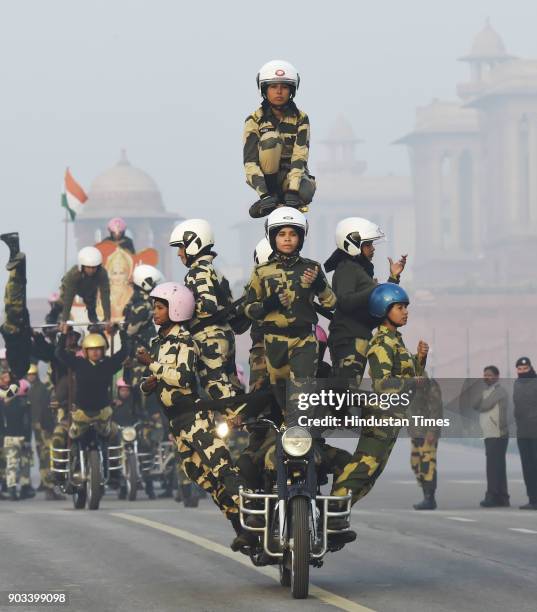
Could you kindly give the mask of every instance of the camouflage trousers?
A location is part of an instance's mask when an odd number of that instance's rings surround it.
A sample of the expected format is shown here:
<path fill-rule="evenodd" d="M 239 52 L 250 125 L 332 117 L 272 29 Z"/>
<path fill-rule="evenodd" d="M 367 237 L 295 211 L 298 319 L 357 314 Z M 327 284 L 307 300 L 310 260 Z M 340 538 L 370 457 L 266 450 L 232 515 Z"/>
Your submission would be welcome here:
<path fill-rule="evenodd" d="M 32 453 L 31 444 L 25 442 L 24 436 L 4 436 L 4 451 L 6 459 L 6 483 L 8 488 L 15 487 L 18 483 L 22 486 L 31 484 L 30 478 L 31 456 Z"/>
<path fill-rule="evenodd" d="M 176 418 L 171 424 L 183 470 L 190 481 L 195 483 L 208 493 L 227 519 L 238 512 L 238 487 L 247 483 L 239 476 L 238 469 L 233 466 L 230 454 L 223 440 L 216 435 L 213 415 L 208 412 L 201 411 L 195 414 L 194 419 L 184 422 Z"/>
<path fill-rule="evenodd" d="M 35 424 L 34 430 L 35 444 L 39 462 L 39 469 L 41 484 L 46 488 L 53 488 L 54 484 L 52 474 L 50 468 L 50 447 L 52 439 L 52 435 L 47 432 L 38 424 Z"/>
<path fill-rule="evenodd" d="M 320 466 L 325 473 L 334 475 L 334 480 L 343 473 L 344 468 L 348 465 L 352 458 L 351 454 L 343 449 L 329 445 L 323 438 L 314 439 L 314 445 L 315 459 L 318 466 Z M 265 469 L 270 470 L 276 470 L 276 448 L 273 444 L 266 454 L 265 459 Z"/>
<path fill-rule="evenodd" d="M 318 344 L 314 334 L 310 334 L 304 337 L 291 337 L 277 334 L 265 334 L 264 338 L 267 372 L 277 400 L 283 413 L 286 425 L 294 425 L 298 415 L 297 403 L 300 390 L 308 381 L 314 379 L 317 370 L 318 358 Z M 289 402 L 287 398 L 287 382 L 289 386 Z"/>
<path fill-rule="evenodd" d="M 199 368 L 198 373 L 201 386 L 212 400 L 233 396 L 240 391 L 241 386 L 237 376 L 235 360 L 235 337 L 233 331 L 229 325 L 221 326 L 212 325 L 197 333 L 193 337 L 199 350 Z"/>
<path fill-rule="evenodd" d="M 112 408 L 108 406 L 100 410 L 98 413 L 90 415 L 80 408 L 75 409 L 71 414 L 71 423 L 68 434 L 71 439 L 78 439 L 87 432 L 91 425 L 93 425 L 98 435 L 106 438 L 110 438 L 118 435 L 118 427 L 111 419 L 113 412 Z"/>
<path fill-rule="evenodd" d="M 275 131 L 269 131 L 261 135 L 258 146 L 260 167 L 265 177 L 266 184 L 271 194 L 282 196 L 289 188 L 289 183 L 288 176 L 289 168 L 281 168 L 281 159 L 283 148 L 283 142 L 280 135 Z M 300 183 L 299 192 L 299 197 L 302 203 L 307 205 L 312 201 L 316 190 L 316 183 L 313 177 L 305 173 Z"/>
<path fill-rule="evenodd" d="M 251 348 L 249 354 L 249 392 L 257 391 L 269 385 L 269 379 L 266 361 L 264 340 L 262 339 L 259 341 L 254 343 Z"/>
<path fill-rule="evenodd" d="M 17 263 L 10 270 L 4 293 L 5 321 L 0 327 L 0 331 L 5 341 L 9 366 L 12 371 L 17 378 L 24 377 L 30 365 L 31 343 L 31 330 L 29 326 L 29 315 L 26 305 L 26 262 L 24 254 L 19 253 Z"/>
<path fill-rule="evenodd" d="M 343 380 L 348 381 L 359 386 L 361 383 L 367 363 L 367 353 L 369 341 L 361 338 L 355 338 L 355 339 L 345 343 L 334 345 L 329 347 L 333 370 L 334 377 Z"/>
<path fill-rule="evenodd" d="M 397 439 L 400 427 L 364 427 L 361 432 L 357 447 L 350 461 L 343 469 L 341 473 L 334 481 L 332 487 L 332 495 L 340 496 L 352 492 L 352 505 L 366 495 L 373 487 L 376 481 L 383 471 L 387 463 Z M 403 418 L 405 414 L 394 411 L 388 413 L 375 408 L 363 407 L 361 418 L 367 418 L 371 416 L 381 417 L 394 416 L 394 418 Z"/>
<path fill-rule="evenodd" d="M 438 438 L 431 444 L 424 438 L 411 438 L 411 467 L 416 477 L 419 486 L 428 492 L 434 493 L 436 489 L 437 475 L 437 456 Z"/>

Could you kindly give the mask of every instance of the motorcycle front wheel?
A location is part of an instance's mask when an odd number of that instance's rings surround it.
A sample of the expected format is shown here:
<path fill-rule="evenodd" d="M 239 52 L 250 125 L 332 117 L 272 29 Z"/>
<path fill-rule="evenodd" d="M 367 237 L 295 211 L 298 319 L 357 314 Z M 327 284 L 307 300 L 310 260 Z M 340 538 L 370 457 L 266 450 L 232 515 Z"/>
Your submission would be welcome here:
<path fill-rule="evenodd" d="M 101 462 L 99 450 L 93 449 L 88 453 L 88 478 L 86 483 L 88 508 L 91 510 L 97 510 L 99 507 L 101 496 Z"/>
<path fill-rule="evenodd" d="M 300 599 L 308 598 L 309 586 L 310 537 L 309 526 L 309 511 L 310 507 L 309 500 L 304 497 L 294 497 L 290 503 L 292 527 L 291 525 L 291 533 L 293 540 L 293 547 L 291 553 L 291 590 L 293 598 Z"/>
<path fill-rule="evenodd" d="M 137 490 L 138 486 L 137 477 L 137 456 L 133 453 L 129 453 L 127 456 L 126 467 L 127 497 L 129 501 L 135 501 L 137 496 Z"/>

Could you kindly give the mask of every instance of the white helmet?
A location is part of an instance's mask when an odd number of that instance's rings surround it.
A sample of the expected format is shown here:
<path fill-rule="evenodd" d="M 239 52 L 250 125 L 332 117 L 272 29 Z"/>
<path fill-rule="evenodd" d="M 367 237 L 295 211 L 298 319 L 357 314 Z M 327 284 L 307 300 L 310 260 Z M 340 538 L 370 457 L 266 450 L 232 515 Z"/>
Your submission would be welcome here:
<path fill-rule="evenodd" d="M 98 266 L 102 264 L 102 255 L 98 248 L 92 246 L 88 246 L 81 249 L 78 254 L 78 264 L 81 269 L 83 266 L 94 267 Z"/>
<path fill-rule="evenodd" d="M 132 278 L 134 284 L 147 292 L 151 291 L 153 288 L 164 280 L 163 274 L 158 269 L 153 266 L 145 264 L 139 264 L 134 269 Z"/>
<path fill-rule="evenodd" d="M 280 228 L 285 227 L 292 227 L 298 231 L 300 238 L 298 250 L 302 248 L 303 243 L 308 231 L 308 223 L 303 213 L 292 207 L 287 207 L 283 206 L 275 209 L 268 217 L 265 222 L 265 228 L 266 236 L 272 249 L 275 250 L 275 237 Z"/>
<path fill-rule="evenodd" d="M 204 249 L 214 245 L 214 237 L 211 227 L 207 221 L 202 219 L 189 219 L 181 223 L 175 227 L 170 236 L 169 245 L 175 247 L 181 246 L 185 247 L 185 252 L 188 258 L 193 259 Z"/>
<path fill-rule="evenodd" d="M 273 252 L 273 250 L 267 238 L 263 238 L 263 239 L 259 241 L 254 251 L 254 261 L 256 265 L 260 265 L 266 263 Z"/>
<path fill-rule="evenodd" d="M 263 65 L 260 69 L 257 75 L 257 84 L 261 93 L 265 98 L 265 91 L 267 86 L 272 83 L 283 83 L 291 86 L 291 99 L 298 89 L 300 81 L 300 77 L 295 67 L 290 63 L 284 60 L 272 60 Z"/>
<path fill-rule="evenodd" d="M 361 243 L 379 241 L 384 239 L 385 235 L 378 225 L 363 218 L 356 217 L 352 217 L 341 220 L 337 225 L 335 237 L 337 247 L 348 254 L 353 257 L 361 254 Z"/>

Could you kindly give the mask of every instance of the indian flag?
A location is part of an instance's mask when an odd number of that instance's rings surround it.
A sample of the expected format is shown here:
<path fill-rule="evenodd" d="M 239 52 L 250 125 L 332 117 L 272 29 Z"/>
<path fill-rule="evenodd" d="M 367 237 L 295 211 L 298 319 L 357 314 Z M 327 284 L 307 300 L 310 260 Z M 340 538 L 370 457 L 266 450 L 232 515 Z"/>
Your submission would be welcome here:
<path fill-rule="evenodd" d="M 75 181 L 70 172 L 69 168 L 67 168 L 65 173 L 64 184 L 64 191 L 61 198 L 61 204 L 69 214 L 71 221 L 74 221 L 77 215 L 88 198 L 82 187 Z"/>

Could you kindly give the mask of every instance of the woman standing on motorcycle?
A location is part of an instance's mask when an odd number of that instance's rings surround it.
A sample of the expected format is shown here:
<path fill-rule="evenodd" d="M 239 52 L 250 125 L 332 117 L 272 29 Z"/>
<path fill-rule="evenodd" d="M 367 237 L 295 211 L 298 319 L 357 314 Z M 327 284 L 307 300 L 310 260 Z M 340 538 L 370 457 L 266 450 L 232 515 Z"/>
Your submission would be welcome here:
<path fill-rule="evenodd" d="M 266 234 L 274 253 L 268 262 L 254 269 L 247 290 L 245 313 L 249 318 L 260 322 L 264 338 L 266 362 L 271 384 L 287 421 L 286 391 L 285 387 L 288 379 L 297 389 L 303 380 L 315 378 L 318 361 L 318 346 L 315 334 L 315 326 L 318 320 L 313 299 L 318 298 L 321 305 L 330 309 L 335 306 L 336 299 L 319 263 L 301 257 L 300 253 L 307 233 L 308 226 L 305 216 L 298 210 L 288 207 L 280 207 L 270 214 L 265 225 Z"/>
<path fill-rule="evenodd" d="M 241 528 L 238 512 L 238 490 L 240 485 L 245 485 L 233 463 L 223 440 L 216 436 L 212 412 L 197 406 L 199 399 L 197 388 L 196 373 L 199 351 L 186 325 L 194 315 L 195 301 L 192 292 L 182 285 L 166 281 L 152 290 L 154 321 L 159 328 L 158 336 L 153 340 L 150 353 L 141 347 L 137 354 L 137 360 L 148 368 L 150 375 L 142 381 L 141 390 L 146 395 L 156 392 L 159 400 L 170 419 L 170 427 L 175 439 L 185 472 L 191 481 L 195 482 L 211 495 L 216 504 L 230 521 L 237 534 L 232 544 L 233 551 L 249 545 L 254 537 Z"/>
<path fill-rule="evenodd" d="M 415 389 L 426 384 L 424 373 L 429 346 L 424 340 L 419 341 L 416 354 L 412 355 L 406 347 L 399 329 L 407 323 L 409 298 L 405 290 L 395 283 L 382 283 L 374 289 L 369 299 L 369 314 L 379 321 L 379 326 L 369 344 L 367 355 L 374 393 L 402 397 L 405 393 L 409 399 Z M 397 439 L 400 427 L 379 425 L 363 427 L 356 450 L 350 462 L 333 484 L 333 495 L 340 496 L 352 491 L 352 503 L 355 503 L 369 492 L 384 469 Z M 402 401 L 392 401 L 387 411 L 371 405 L 363 406 L 362 418 L 372 417 L 401 419 L 405 417 L 407 403 Z"/>

